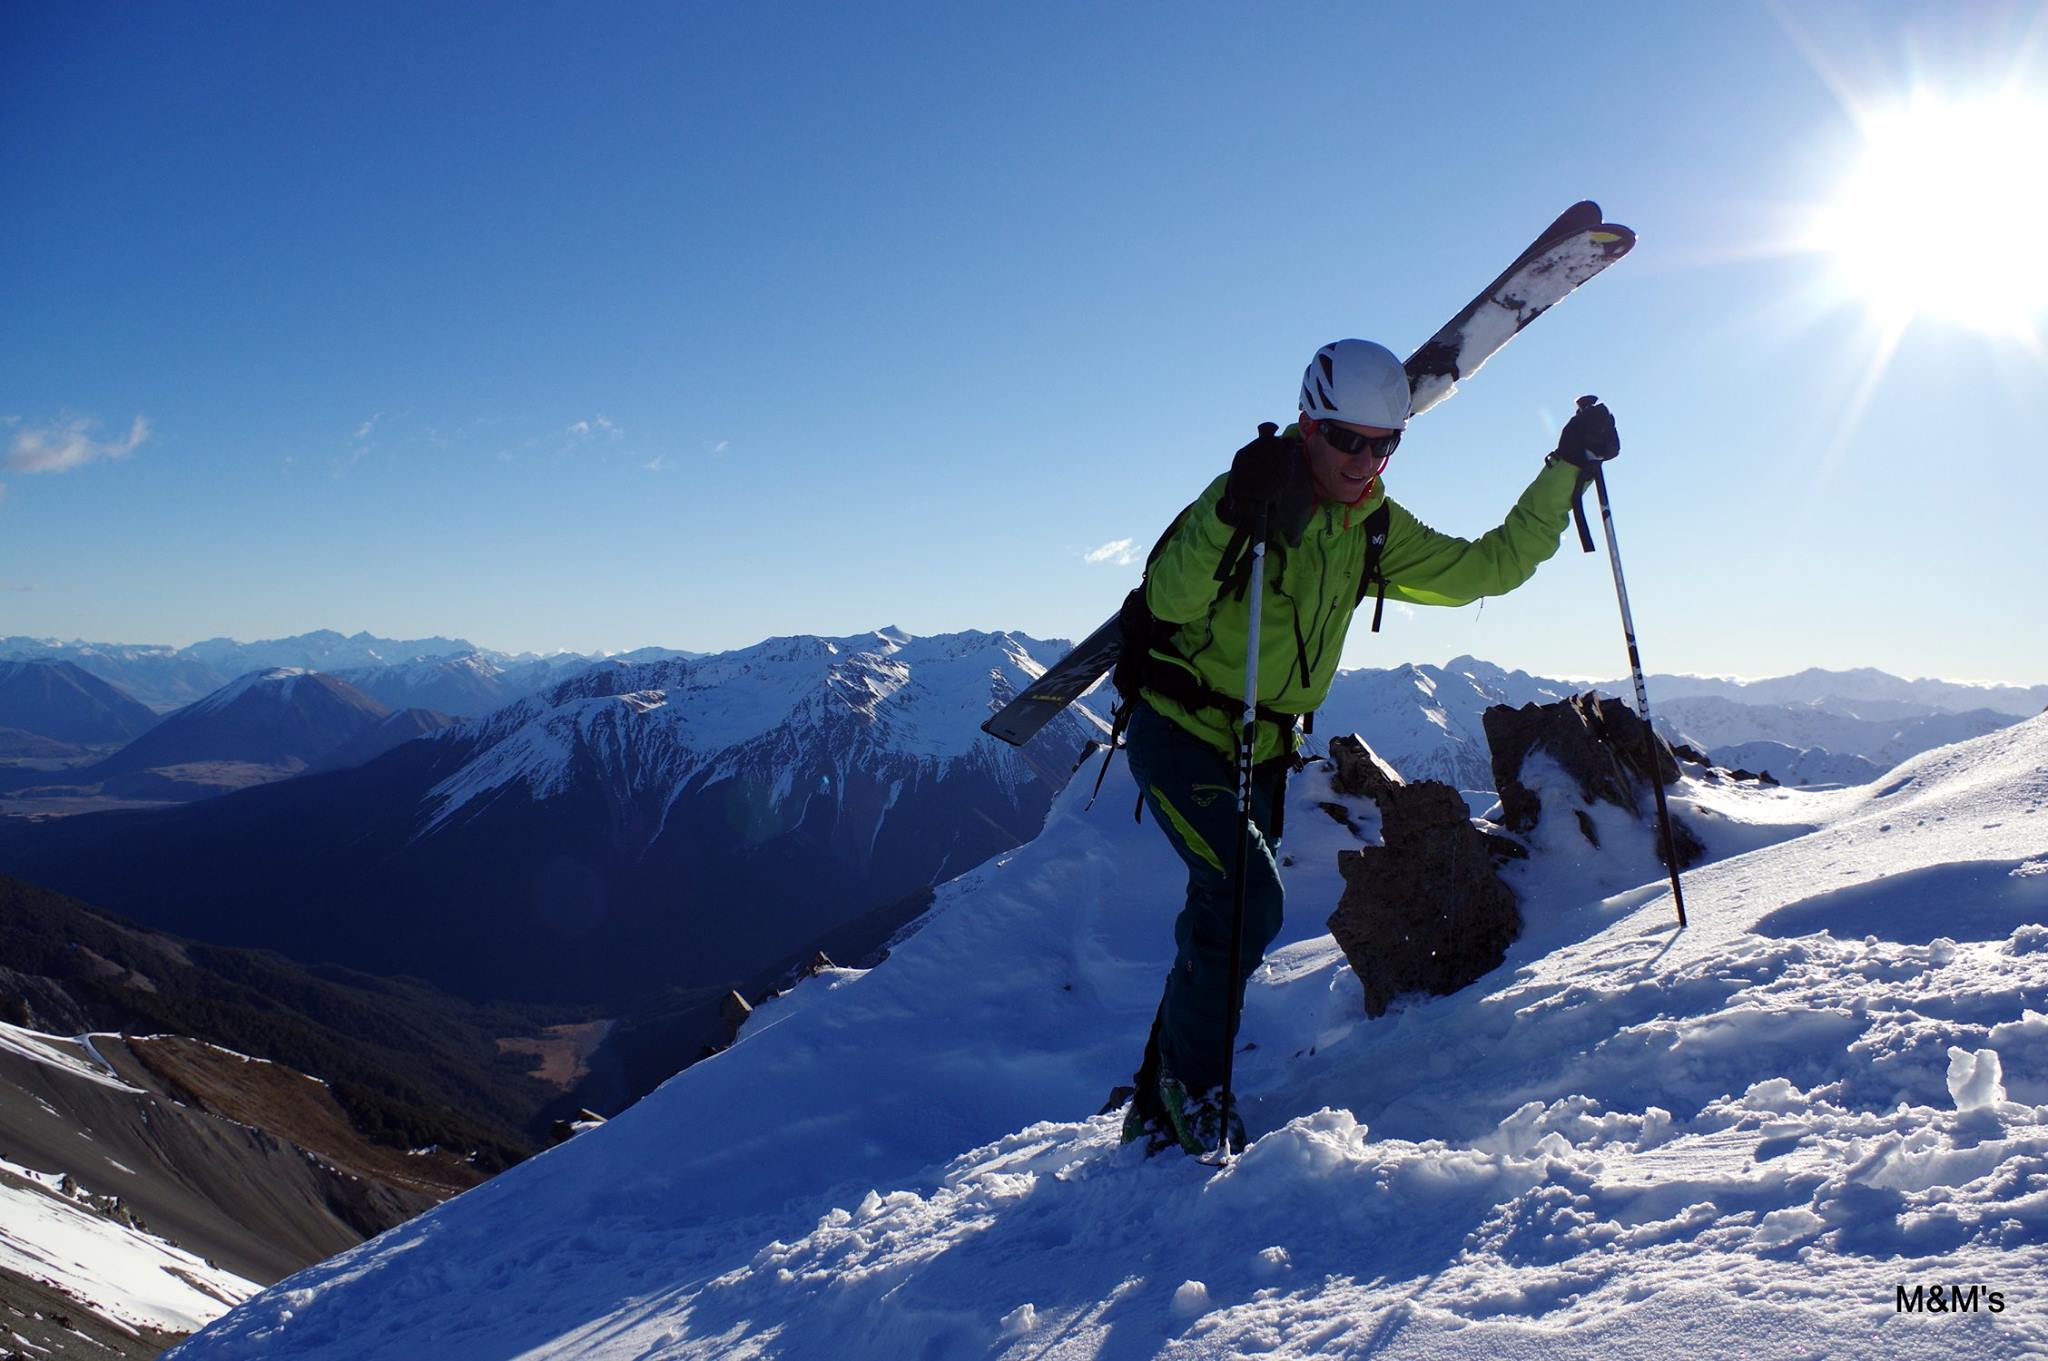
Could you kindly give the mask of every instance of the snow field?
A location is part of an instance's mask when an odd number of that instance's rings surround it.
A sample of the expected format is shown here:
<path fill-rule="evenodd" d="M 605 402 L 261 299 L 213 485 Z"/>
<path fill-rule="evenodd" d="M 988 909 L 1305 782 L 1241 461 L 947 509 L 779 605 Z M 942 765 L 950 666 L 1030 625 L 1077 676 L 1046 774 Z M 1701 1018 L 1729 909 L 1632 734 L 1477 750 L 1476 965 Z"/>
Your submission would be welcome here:
<path fill-rule="evenodd" d="M 58 1190 L 59 1178 L 0 1159 L 0 1267 L 55 1287 L 111 1321 L 131 1329 L 146 1327 L 172 1332 L 193 1332 L 258 1292 L 259 1287 L 161 1239 L 106 1218 Z"/>
<path fill-rule="evenodd" d="M 1685 876 L 1691 928 L 1679 933 L 1649 828 L 1615 809 L 1589 809 L 1602 848 L 1586 845 L 1553 776 L 1530 860 L 1509 868 L 1528 926 L 1502 968 L 1454 997 L 1412 1000 L 1375 1022 L 1322 922 L 1341 890 L 1334 853 L 1357 838 L 1317 805 L 1338 800 L 1313 771 L 1289 793 L 1287 930 L 1250 987 L 1238 1074 L 1253 1145 L 1223 1168 L 1116 1145 L 1117 1115 L 1088 1115 L 1135 1064 L 1169 953 L 1182 875 L 1160 835 L 1127 820 L 1134 793 L 1121 762 L 1089 815 L 1084 781 L 1065 791 L 1036 842 L 944 886 L 924 926 L 875 971 L 831 971 L 757 1011 L 733 1049 L 684 1073 L 609 1124 L 265 1294 L 177 1352 L 180 1357 L 855 1357 L 1594 1356 L 2030 1356 L 2048 1351 L 2048 927 L 2033 895 L 2048 871 L 2048 718 L 1911 760 L 1872 788 L 1821 793 L 1690 783 L 1676 800 L 1717 858 Z M 1941 1285 L 2001 1292 L 1999 1313 L 1899 1313 L 1897 1289 Z"/>

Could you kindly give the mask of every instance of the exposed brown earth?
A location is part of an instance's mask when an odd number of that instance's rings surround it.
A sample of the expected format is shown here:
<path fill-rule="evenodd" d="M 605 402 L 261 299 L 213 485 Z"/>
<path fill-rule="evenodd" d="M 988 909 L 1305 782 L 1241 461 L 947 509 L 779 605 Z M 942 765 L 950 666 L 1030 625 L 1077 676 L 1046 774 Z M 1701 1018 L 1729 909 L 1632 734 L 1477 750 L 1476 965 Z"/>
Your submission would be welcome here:
<path fill-rule="evenodd" d="M 138 1084 L 154 1087 L 206 1113 L 265 1130 L 304 1149 L 345 1172 L 441 1200 L 488 1179 L 465 1159 L 467 1149 L 411 1153 L 370 1143 L 357 1132 L 324 1083 L 283 1065 L 248 1058 L 216 1046 L 178 1036 L 117 1039 L 101 1037 L 94 1046 L 128 1081 L 137 1080 L 124 1056 L 139 1065 L 148 1080 Z"/>
<path fill-rule="evenodd" d="M 531 1055 L 537 1062 L 530 1075 L 561 1090 L 569 1090 L 589 1074 L 588 1060 L 599 1048 L 615 1024 L 614 1020 L 601 1019 L 581 1023 L 550 1026 L 538 1037 L 500 1037 L 496 1042 L 499 1052 Z"/>

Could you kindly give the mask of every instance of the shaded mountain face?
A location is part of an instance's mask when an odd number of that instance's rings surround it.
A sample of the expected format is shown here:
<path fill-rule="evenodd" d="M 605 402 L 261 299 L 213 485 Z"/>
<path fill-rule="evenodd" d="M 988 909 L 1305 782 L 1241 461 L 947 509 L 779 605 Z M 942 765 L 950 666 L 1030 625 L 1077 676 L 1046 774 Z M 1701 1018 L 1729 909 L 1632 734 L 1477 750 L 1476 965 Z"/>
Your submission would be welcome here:
<path fill-rule="evenodd" d="M 1062 648 L 1007 634 L 970 633 L 919 639 L 887 631 L 849 639 L 787 638 L 716 657 L 600 667 L 546 692 L 354 768 L 248 790 L 184 809 L 86 816 L 0 829 L 0 866 L 178 931 L 376 970 L 417 974 L 474 996 L 628 1000 L 679 985 L 730 983 L 816 944 L 837 928 L 1030 839 L 1099 719 L 1074 708 L 1020 752 L 980 734 L 977 724 L 1036 676 Z"/>
<path fill-rule="evenodd" d="M 273 767 L 288 773 L 299 771 L 342 744 L 354 740 L 389 717 L 390 709 L 346 683 L 326 675 L 282 668 L 250 674 L 174 714 L 118 753 L 81 773 L 83 778 L 98 779 L 143 770 L 208 762 L 234 762 Z"/>
<path fill-rule="evenodd" d="M 0 726 L 69 746 L 84 748 L 125 744 L 144 734 L 157 723 L 157 715 L 129 695 L 71 662 L 50 660 L 0 661 Z"/>
<path fill-rule="evenodd" d="M 342 769 L 366 763 L 406 742 L 437 733 L 458 721 L 453 715 L 428 709 L 410 708 L 392 713 L 354 738 L 344 742 L 308 766 L 310 772 Z"/>

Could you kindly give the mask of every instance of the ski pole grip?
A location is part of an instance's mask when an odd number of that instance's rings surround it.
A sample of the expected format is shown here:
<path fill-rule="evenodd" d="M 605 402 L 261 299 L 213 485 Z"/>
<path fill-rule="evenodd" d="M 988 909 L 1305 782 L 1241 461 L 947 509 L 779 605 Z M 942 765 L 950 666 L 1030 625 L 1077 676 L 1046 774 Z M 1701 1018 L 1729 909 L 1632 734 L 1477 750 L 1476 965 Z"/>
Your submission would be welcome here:
<path fill-rule="evenodd" d="M 1583 504 L 1584 483 L 1575 490 L 1572 501 L 1572 512 L 1583 552 L 1589 554 L 1595 552 L 1595 546 Z"/>

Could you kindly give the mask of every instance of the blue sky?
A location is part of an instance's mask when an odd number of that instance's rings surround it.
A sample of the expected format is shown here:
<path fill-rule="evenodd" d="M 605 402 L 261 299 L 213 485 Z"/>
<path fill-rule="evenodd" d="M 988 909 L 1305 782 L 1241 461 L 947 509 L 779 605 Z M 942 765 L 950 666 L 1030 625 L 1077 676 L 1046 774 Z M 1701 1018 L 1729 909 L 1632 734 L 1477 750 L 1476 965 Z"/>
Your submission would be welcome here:
<path fill-rule="evenodd" d="M 733 648 L 773 634 L 983 628 L 1077 637 L 1112 610 L 1138 569 L 1088 555 L 1122 539 L 1142 550 L 1263 419 L 1285 420 L 1314 346 L 1350 334 L 1411 349 L 1571 200 L 1593 196 L 1642 235 L 1637 253 L 1522 336 L 1452 401 L 1418 421 L 1389 473 L 1394 495 L 1436 527 L 1472 535 L 1494 524 L 1538 464 L 1576 393 L 1597 391 L 1618 414 L 1626 452 L 1610 476 L 1643 651 L 1651 668 L 1766 675 L 1817 665 L 2036 683 L 2048 679 L 2038 588 L 2048 377 L 2039 340 L 1920 314 L 1877 369 L 1879 318 L 1827 251 L 1785 249 L 1858 163 L 1860 110 L 1925 90 L 1965 103 L 2000 85 L 2048 95 L 2040 5 L 1652 5 L 1577 17 L 1529 5 L 117 5 L 24 3 L 0 7 L 0 150 L 11 208 L 0 227 L 0 633 L 175 643 L 332 629 L 461 636 L 501 649 Z M 1352 640 L 1349 665 L 1442 660 L 1462 651 L 1547 674 L 1611 675 L 1625 665 L 1608 565 L 1568 544 L 1526 589 L 1478 608 L 1413 612 Z M 1991 169 L 1959 186 L 1942 239 L 1981 259 L 1985 205 L 2038 169 L 2023 119 L 1987 124 Z"/>

